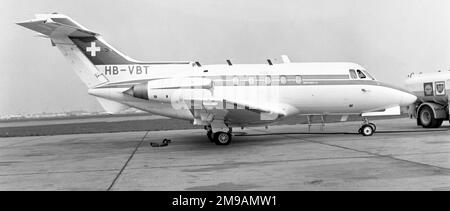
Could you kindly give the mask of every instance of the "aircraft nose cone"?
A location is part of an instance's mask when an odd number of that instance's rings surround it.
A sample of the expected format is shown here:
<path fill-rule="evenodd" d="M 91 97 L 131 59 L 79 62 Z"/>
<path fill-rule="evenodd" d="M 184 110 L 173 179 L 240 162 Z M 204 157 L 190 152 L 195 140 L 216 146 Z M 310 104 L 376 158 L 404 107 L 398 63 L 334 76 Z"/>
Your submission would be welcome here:
<path fill-rule="evenodd" d="M 396 103 L 399 103 L 399 106 L 407 106 L 413 104 L 417 99 L 417 97 L 408 90 L 394 86 L 384 83 L 382 83 L 380 82 L 381 85 L 385 87 L 390 88 L 395 97 L 394 96 Z"/>
<path fill-rule="evenodd" d="M 404 92 L 404 95 L 403 93 L 401 101 L 400 106 L 407 106 L 412 104 L 417 100 L 417 96 L 413 95 L 414 94 Z"/>

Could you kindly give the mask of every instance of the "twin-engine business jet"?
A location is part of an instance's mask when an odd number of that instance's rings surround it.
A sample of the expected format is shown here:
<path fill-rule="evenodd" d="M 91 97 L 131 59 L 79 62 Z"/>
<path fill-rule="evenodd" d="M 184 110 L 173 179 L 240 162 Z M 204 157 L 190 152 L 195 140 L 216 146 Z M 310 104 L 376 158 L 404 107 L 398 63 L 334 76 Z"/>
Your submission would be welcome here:
<path fill-rule="evenodd" d="M 36 19 L 18 23 L 19 25 L 38 32 L 39 36 L 49 38 L 53 46 L 58 47 L 80 78 L 89 88 L 88 93 L 96 97 L 107 112 L 116 113 L 131 107 L 159 115 L 191 121 L 195 125 L 203 125 L 207 131 L 208 138 L 220 146 L 230 144 L 232 127 L 245 127 L 271 124 L 291 115 L 304 115 L 309 117 L 313 115 L 342 115 L 342 121 L 346 121 L 349 115 L 360 115 L 364 117 L 377 115 L 400 114 L 400 106 L 406 106 L 416 101 L 416 97 L 408 92 L 377 81 L 362 66 L 352 63 L 290 63 L 288 56 L 282 56 L 283 63 L 275 64 L 268 60 L 268 64 L 233 64 L 229 61 L 223 65 L 202 65 L 198 62 L 181 61 L 173 62 L 144 62 L 133 60 L 120 52 L 110 45 L 98 34 L 82 26 L 67 16 L 57 13 L 36 15 Z M 359 132 L 365 136 L 371 136 L 377 128 L 365 118 Z"/>

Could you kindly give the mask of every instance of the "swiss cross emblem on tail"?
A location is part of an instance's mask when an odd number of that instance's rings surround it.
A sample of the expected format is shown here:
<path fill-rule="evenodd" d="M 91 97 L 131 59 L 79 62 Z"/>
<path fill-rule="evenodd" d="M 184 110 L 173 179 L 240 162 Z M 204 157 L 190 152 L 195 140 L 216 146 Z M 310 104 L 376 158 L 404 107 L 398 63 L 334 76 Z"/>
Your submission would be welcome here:
<path fill-rule="evenodd" d="M 99 47 L 97 47 L 95 42 L 91 42 L 91 46 L 86 48 L 86 51 L 91 53 L 91 56 L 94 57 L 96 56 L 96 53 L 101 51 L 101 48 Z"/>

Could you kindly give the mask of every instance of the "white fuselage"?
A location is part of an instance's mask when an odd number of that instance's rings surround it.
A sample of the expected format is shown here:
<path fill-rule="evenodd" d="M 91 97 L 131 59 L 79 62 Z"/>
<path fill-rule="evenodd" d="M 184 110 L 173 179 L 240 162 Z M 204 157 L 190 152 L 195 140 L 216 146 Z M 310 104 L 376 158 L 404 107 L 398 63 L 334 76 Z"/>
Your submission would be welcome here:
<path fill-rule="evenodd" d="M 221 128 L 271 123 L 288 116 L 297 115 L 372 115 L 391 108 L 412 104 L 417 98 L 409 92 L 376 81 L 359 65 L 352 63 L 291 63 L 286 55 L 282 57 L 283 64 L 250 64 L 206 65 L 202 66 L 198 63 L 182 61 L 174 62 L 154 62 L 146 63 L 131 59 L 107 43 L 99 34 L 84 27 L 66 15 L 54 14 L 38 14 L 35 19 L 17 23 L 24 27 L 37 32 L 43 37 L 51 39 L 51 43 L 58 48 L 83 82 L 89 88 L 89 94 L 96 96 L 104 109 L 109 113 L 115 113 L 127 108 L 132 107 L 156 114 L 179 119 L 190 120 L 195 124 Z M 360 129 L 370 135 L 374 128 L 367 125 Z M 230 136 L 215 132 L 226 140 L 230 140 Z M 222 140 L 217 136 L 216 141 Z"/>
<path fill-rule="evenodd" d="M 146 67 L 138 65 L 102 66 L 96 67 L 110 79 L 110 84 L 95 89 L 91 89 L 89 93 L 93 95 L 122 103 L 126 105 L 156 114 L 186 120 L 194 120 L 195 116 L 192 107 L 181 106 L 183 100 L 188 94 L 190 98 L 203 99 L 222 99 L 242 105 L 257 105 L 261 108 L 268 108 L 279 111 L 286 116 L 297 114 L 310 115 L 342 115 L 359 114 L 386 109 L 395 106 L 407 105 L 415 101 L 415 96 L 405 91 L 377 82 L 359 65 L 351 63 L 285 63 L 272 65 L 212 65 L 196 66 L 191 64 L 187 65 L 150 65 Z M 138 99 L 123 93 L 132 86 L 148 82 L 148 100 Z M 365 71 L 366 78 L 352 78 L 349 69 Z M 245 124 L 245 119 L 235 118 L 235 124 Z M 211 87 L 205 87 L 203 83 L 207 83 L 211 80 Z M 186 78 L 190 80 L 191 86 L 186 86 Z M 110 70 L 117 69 L 116 75 Z M 237 107 L 229 109 L 246 109 Z M 141 70 L 137 75 L 136 68 Z M 201 106 L 194 109 L 202 110 Z M 175 87 L 171 83 L 180 85 Z M 135 70 L 133 71 L 119 71 L 124 70 Z M 196 83 L 194 79 L 198 79 Z"/>

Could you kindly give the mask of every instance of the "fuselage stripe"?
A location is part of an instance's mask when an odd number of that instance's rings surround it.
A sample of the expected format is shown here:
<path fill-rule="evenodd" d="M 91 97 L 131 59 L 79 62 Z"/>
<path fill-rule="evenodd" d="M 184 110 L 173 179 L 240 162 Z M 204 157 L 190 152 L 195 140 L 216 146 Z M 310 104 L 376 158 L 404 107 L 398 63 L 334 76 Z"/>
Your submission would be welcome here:
<path fill-rule="evenodd" d="M 241 87 L 243 86 L 247 87 L 270 86 L 302 86 L 325 85 L 380 85 L 380 83 L 376 81 L 370 80 L 350 80 L 352 79 L 344 80 L 308 80 L 296 81 L 288 80 L 282 83 L 278 81 L 271 81 L 270 83 L 266 83 L 266 81 L 262 81 L 258 82 L 250 83 L 247 81 L 241 81 L 238 83 L 232 81 L 225 81 L 221 79 L 213 80 L 214 86 L 237 86 Z M 124 88 L 129 87 L 147 82 L 148 80 L 144 81 L 131 83 L 127 82 L 122 84 L 117 83 L 115 84 L 108 84 L 96 88 Z M 171 89 L 182 88 L 182 87 L 171 87 Z M 190 88 L 192 87 L 183 87 L 185 88 Z"/>

